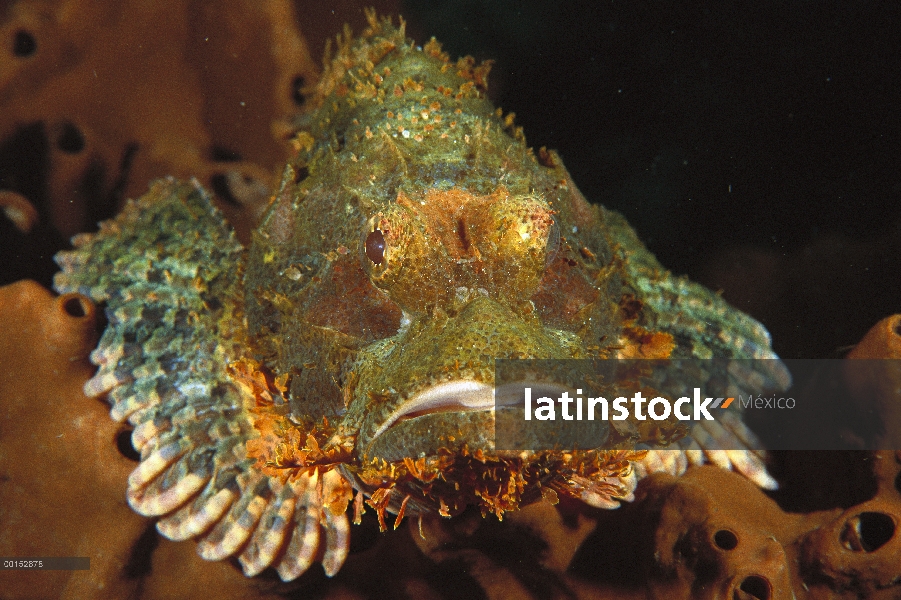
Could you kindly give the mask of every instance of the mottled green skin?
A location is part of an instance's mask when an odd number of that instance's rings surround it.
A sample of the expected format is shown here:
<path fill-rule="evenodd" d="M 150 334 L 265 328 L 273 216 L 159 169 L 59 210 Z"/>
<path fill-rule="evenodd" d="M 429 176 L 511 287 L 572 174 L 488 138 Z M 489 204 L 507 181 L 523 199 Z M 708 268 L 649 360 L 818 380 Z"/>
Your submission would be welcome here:
<path fill-rule="evenodd" d="M 197 551 L 210 560 L 238 555 L 249 575 L 273 564 L 285 580 L 297 577 L 321 551 L 327 574 L 336 573 L 348 551 L 346 507 L 352 485 L 380 495 L 376 510 L 397 509 L 407 493 L 418 493 L 409 510 L 447 510 L 421 483 L 450 464 L 461 479 L 444 478 L 441 485 L 460 502 L 482 502 L 483 509 L 502 514 L 550 483 L 597 506 L 613 506 L 635 486 L 627 458 L 582 452 L 575 468 L 561 452 L 522 457 L 525 465 L 494 454 L 492 411 L 441 411 L 391 422 L 390 416 L 410 398 L 438 383 L 465 381 L 493 384 L 495 358 L 664 357 L 774 358 L 764 327 L 705 288 L 666 273 L 620 216 L 584 200 L 554 152 L 532 153 L 520 132 L 491 106 L 484 93 L 486 69 L 448 61 L 434 42 L 417 49 L 387 22 L 371 19 L 371 31 L 353 44 L 346 40 L 320 82 L 319 92 L 296 140 L 299 150 L 248 250 L 242 249 L 207 195 L 195 185 L 162 180 L 96 234 L 76 237 L 75 250 L 59 254 L 58 292 L 80 292 L 105 306 L 110 323 L 91 359 L 101 368 L 85 387 L 90 396 L 108 393 L 114 419 L 131 421 L 142 462 L 128 482 L 128 501 L 142 514 L 161 517 L 156 527 L 171 539 L 201 538 Z M 531 489 L 500 493 L 460 489 L 456 482 L 501 472 Z M 430 473 L 418 474 L 402 460 L 433 457 Z M 376 230 L 385 241 L 384 252 L 366 251 L 366 239 Z M 407 479 L 394 489 L 396 465 Z"/>
<path fill-rule="evenodd" d="M 136 425 L 133 443 L 144 459 L 162 447 L 187 454 L 153 484 L 158 493 L 170 488 L 190 472 L 214 477 L 204 496 L 208 497 L 223 489 L 234 487 L 255 461 L 247 458 L 244 444 L 253 434 L 252 422 L 243 415 L 246 406 L 245 395 L 225 374 L 225 365 L 239 358 L 244 350 L 239 289 L 234 275 L 240 275 L 243 249 L 208 196 L 197 184 L 160 180 L 141 199 L 129 202 L 117 219 L 103 223 L 98 234 L 75 236 L 75 251 L 59 253 L 56 258 L 63 270 L 53 281 L 60 293 L 78 292 L 106 306 L 107 327 L 90 359 L 101 368 L 85 387 L 88 396 L 108 392 L 112 418 Z"/>
<path fill-rule="evenodd" d="M 280 193 L 252 240 L 247 280 L 248 323 L 276 372 L 291 372 L 292 407 L 299 415 L 342 417 L 342 433 L 358 436 L 357 453 L 364 458 L 372 434 L 398 405 L 425 386 L 455 378 L 492 382 L 495 357 L 564 358 L 617 355 L 623 327 L 623 298 L 630 295 L 644 302 L 636 321 L 646 329 L 672 333 L 680 356 L 754 356 L 768 353 L 767 334 L 758 324 L 701 287 L 667 275 L 619 216 L 585 202 L 554 153 L 537 159 L 520 133 L 504 122 L 478 86 L 432 46 L 417 49 L 396 30 L 389 29 L 346 52 L 326 76 L 319 108 L 310 116 L 306 148 L 287 172 Z M 440 436 L 477 417 L 448 414 L 424 416 L 431 428 L 406 426 L 385 434 L 398 438 L 378 446 L 413 456 L 433 452 Z M 362 250 L 367 233 L 377 228 L 388 232 L 385 265 L 374 265 Z M 507 233 L 540 218 L 554 220 L 549 228 L 536 227 L 523 248 L 505 242 Z M 458 441 L 490 450 L 490 430 Z M 478 248 L 477 257 L 459 246 L 461 226 L 467 243 Z M 349 369 L 359 378 L 347 389 Z M 432 213 L 440 202 L 444 221 Z M 484 200 L 465 205 L 466 196 Z"/>

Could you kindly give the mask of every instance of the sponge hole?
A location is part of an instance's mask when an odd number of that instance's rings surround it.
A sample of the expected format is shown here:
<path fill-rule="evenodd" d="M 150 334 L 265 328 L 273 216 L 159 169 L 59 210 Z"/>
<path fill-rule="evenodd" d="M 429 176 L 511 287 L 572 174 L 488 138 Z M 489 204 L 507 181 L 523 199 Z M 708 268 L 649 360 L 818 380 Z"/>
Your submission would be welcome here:
<path fill-rule="evenodd" d="M 769 600 L 771 596 L 771 587 L 768 581 L 763 577 L 757 575 L 753 575 L 745 578 L 742 582 L 739 589 L 750 597 L 759 600 Z"/>
<path fill-rule="evenodd" d="M 140 462 L 140 454 L 134 447 L 132 443 L 132 429 L 123 429 L 116 434 L 115 441 L 117 449 L 123 457 L 135 462 Z"/>
<path fill-rule="evenodd" d="M 714 542 L 717 547 L 723 550 L 729 551 L 735 549 L 738 544 L 738 539 L 735 533 L 729 530 L 722 529 L 716 532 L 713 537 Z"/>
<path fill-rule="evenodd" d="M 14 56 L 21 58 L 25 58 L 33 55 L 37 49 L 37 43 L 33 34 L 27 30 L 21 29 L 14 32 L 12 48 Z"/>

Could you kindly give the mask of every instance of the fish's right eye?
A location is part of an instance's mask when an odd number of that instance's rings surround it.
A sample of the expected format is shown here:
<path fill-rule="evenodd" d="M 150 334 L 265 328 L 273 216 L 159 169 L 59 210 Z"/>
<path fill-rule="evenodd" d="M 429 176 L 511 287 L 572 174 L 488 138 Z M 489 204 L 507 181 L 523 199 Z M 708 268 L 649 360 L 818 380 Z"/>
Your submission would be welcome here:
<path fill-rule="evenodd" d="M 364 251 L 368 259 L 375 265 L 381 265 L 384 260 L 384 256 L 386 244 L 384 235 L 381 230 L 375 229 L 369 233 L 364 242 Z"/>
<path fill-rule="evenodd" d="M 359 264 L 375 286 L 386 293 L 407 312 L 422 312 L 428 305 L 433 305 L 438 297 L 447 294 L 448 277 L 441 267 L 439 245 L 431 242 L 427 230 L 416 213 L 403 206 L 393 205 L 371 216 L 360 232 L 359 245 Z"/>

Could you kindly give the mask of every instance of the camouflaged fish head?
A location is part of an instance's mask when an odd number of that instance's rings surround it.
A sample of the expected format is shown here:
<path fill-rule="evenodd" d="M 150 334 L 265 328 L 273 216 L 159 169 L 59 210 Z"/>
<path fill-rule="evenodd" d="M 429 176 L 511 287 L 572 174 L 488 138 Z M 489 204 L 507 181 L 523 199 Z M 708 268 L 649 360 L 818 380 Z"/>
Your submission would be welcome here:
<path fill-rule="evenodd" d="M 243 248 L 203 190 L 193 183 L 161 181 L 95 234 L 76 236 L 73 251 L 58 254 L 57 291 L 81 293 L 106 306 L 108 326 L 91 358 L 100 368 L 86 386 L 88 395 L 107 394 L 114 419 L 134 424 L 133 443 L 142 460 L 128 481 L 127 501 L 141 514 L 159 517 L 158 530 L 170 539 L 199 539 L 198 551 L 207 560 L 238 556 L 248 576 L 273 565 L 285 581 L 297 577 L 318 560 L 330 575 L 338 571 L 348 551 L 349 504 L 357 518 L 368 503 L 385 527 L 386 511 L 402 516 L 433 511 L 448 517 L 473 504 L 500 516 L 526 502 L 570 494 L 602 508 L 630 499 L 637 476 L 654 470 L 683 471 L 688 463 L 709 461 L 738 470 L 764 486 L 773 485 L 759 457 L 749 451 L 715 450 L 717 441 L 743 435 L 741 422 L 727 422 L 675 450 L 636 451 L 633 446 L 568 452 L 496 452 L 493 443 L 493 387 L 495 358 L 735 357 L 774 358 L 764 328 L 709 291 L 663 270 L 620 216 L 584 200 L 555 153 L 528 149 L 521 131 L 485 98 L 487 67 L 466 59 L 451 61 L 434 40 L 419 49 L 388 21 L 371 16 L 369 29 L 359 40 L 344 39 L 320 82 L 314 105 L 294 141 L 297 151 L 248 250 Z"/>

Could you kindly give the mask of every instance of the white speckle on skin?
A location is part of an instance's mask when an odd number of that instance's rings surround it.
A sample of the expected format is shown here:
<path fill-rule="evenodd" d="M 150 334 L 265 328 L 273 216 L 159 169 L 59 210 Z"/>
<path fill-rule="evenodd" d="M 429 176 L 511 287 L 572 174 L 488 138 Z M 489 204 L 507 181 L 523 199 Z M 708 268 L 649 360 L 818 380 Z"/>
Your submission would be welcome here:
<path fill-rule="evenodd" d="M 401 333 L 407 330 L 412 322 L 410 315 L 404 311 L 401 318 L 398 333 Z"/>

